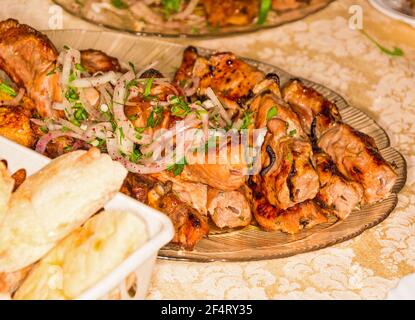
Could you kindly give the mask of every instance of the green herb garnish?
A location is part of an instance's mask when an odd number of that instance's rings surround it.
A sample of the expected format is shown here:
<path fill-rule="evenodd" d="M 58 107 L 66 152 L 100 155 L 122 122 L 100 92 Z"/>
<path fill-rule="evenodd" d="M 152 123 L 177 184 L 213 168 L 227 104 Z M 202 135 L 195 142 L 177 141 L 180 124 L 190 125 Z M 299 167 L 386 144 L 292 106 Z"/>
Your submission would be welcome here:
<path fill-rule="evenodd" d="M 13 88 L 8 85 L 4 83 L 0 83 L 0 91 L 3 92 L 12 97 L 16 97 L 17 95 L 16 91 Z"/>
<path fill-rule="evenodd" d="M 271 120 L 272 118 L 278 114 L 278 108 L 275 106 L 274 106 L 268 110 L 267 115 L 267 120 Z"/>
<path fill-rule="evenodd" d="M 162 112 L 163 114 L 163 107 L 161 106 L 156 106 L 152 111 L 148 119 L 147 120 L 147 127 L 153 128 L 155 127 L 162 121 L 163 117 Z"/>
<path fill-rule="evenodd" d="M 144 94 L 142 94 L 146 97 L 149 97 L 151 93 L 152 83 L 153 85 L 154 78 L 151 78 L 147 80 L 146 85 L 144 92 Z"/>
<path fill-rule="evenodd" d="M 82 64 L 78 63 L 74 65 L 76 66 L 74 67 L 79 71 L 84 72 L 88 71 L 86 69 Z"/>
<path fill-rule="evenodd" d="M 171 172 L 176 176 L 180 175 L 183 171 L 186 164 L 187 165 L 188 164 L 185 157 L 178 162 L 174 164 L 167 167 L 167 171 L 169 171 Z"/>
<path fill-rule="evenodd" d="M 171 108 L 171 114 L 174 116 L 182 118 L 185 118 L 192 110 L 186 102 L 185 102 L 183 97 L 174 97 L 169 101 L 173 104 Z"/>
<path fill-rule="evenodd" d="M 259 14 L 257 22 L 258 25 L 261 25 L 265 23 L 269 12 L 270 12 L 272 3 L 271 4 L 271 0 L 262 0 L 261 2 Z"/>
<path fill-rule="evenodd" d="M 247 129 L 250 125 L 252 121 L 253 114 L 254 113 L 249 111 L 244 113 L 243 122 L 240 128 L 239 128 L 240 130 Z"/>
<path fill-rule="evenodd" d="M 79 95 L 76 89 L 72 87 L 69 87 L 65 94 L 65 97 L 68 101 L 72 103 L 78 101 L 79 99 Z"/>
<path fill-rule="evenodd" d="M 161 4 L 163 5 L 164 10 L 168 13 L 175 13 L 179 11 L 181 6 L 181 0 L 161 0 Z"/>
<path fill-rule="evenodd" d="M 296 131 L 298 130 L 294 129 L 290 131 L 288 135 L 291 137 L 292 137 L 298 132 Z"/>
<path fill-rule="evenodd" d="M 364 30 L 360 30 L 363 35 L 365 36 L 373 43 L 384 53 L 391 56 L 403 56 L 404 54 L 403 50 L 401 48 L 395 47 L 391 50 L 383 46 L 379 43 L 373 38 L 365 31 Z"/>
<path fill-rule="evenodd" d="M 86 111 L 81 103 L 77 103 L 73 106 L 74 112 L 74 118 L 79 121 L 84 121 L 88 119 L 88 115 L 87 111 Z"/>
<path fill-rule="evenodd" d="M 115 8 L 120 9 L 127 9 L 128 7 L 128 5 L 122 0 L 111 0 L 111 3 Z"/>
<path fill-rule="evenodd" d="M 142 154 L 139 149 L 135 148 L 133 152 L 130 155 L 130 156 L 129 160 L 134 163 L 136 163 L 142 158 Z"/>

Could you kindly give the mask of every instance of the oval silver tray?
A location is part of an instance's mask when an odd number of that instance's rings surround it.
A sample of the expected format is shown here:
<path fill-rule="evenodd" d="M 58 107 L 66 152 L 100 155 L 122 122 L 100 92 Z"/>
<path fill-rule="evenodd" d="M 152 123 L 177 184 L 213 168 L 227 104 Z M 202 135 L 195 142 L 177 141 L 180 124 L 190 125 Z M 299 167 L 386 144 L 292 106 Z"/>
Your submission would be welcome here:
<path fill-rule="evenodd" d="M 330 4 L 333 0 L 311 0 L 306 4 L 298 8 L 279 12 L 272 11 L 268 16 L 266 23 L 262 25 L 258 25 L 254 23 L 244 26 L 228 26 L 219 28 L 205 27 L 196 29 L 192 26 L 184 26 L 179 29 L 167 28 L 148 25 L 141 26 L 134 17 L 129 10 L 120 10 L 119 14 L 109 11 L 104 11 L 100 14 L 88 15 L 80 4 L 84 1 L 66 0 L 54 0 L 54 2 L 61 6 L 69 13 L 89 22 L 115 30 L 128 32 L 143 36 L 174 37 L 207 38 L 237 35 L 238 34 L 253 32 L 263 29 L 273 28 L 283 24 L 299 20 L 324 8 Z"/>
<path fill-rule="evenodd" d="M 359 210 L 354 211 L 346 220 L 340 221 L 333 220 L 295 235 L 290 235 L 280 232 L 266 232 L 253 225 L 243 229 L 222 231 L 218 230 L 213 230 L 208 238 L 201 240 L 193 251 L 178 250 L 175 246 L 168 245 L 160 251 L 159 257 L 169 259 L 200 261 L 204 262 L 213 261 L 242 261 L 280 258 L 324 248 L 353 238 L 387 218 L 397 204 L 397 194 L 405 185 L 407 174 L 406 161 L 400 153 L 390 146 L 389 138 L 385 131 L 371 118 L 360 110 L 348 104 L 343 97 L 331 90 L 319 84 L 303 79 L 305 83 L 318 91 L 337 105 L 345 122 L 357 129 L 373 137 L 382 154 L 395 168 L 398 175 L 397 181 L 390 196 L 386 199 L 373 205 L 363 207 Z M 101 50 L 124 61 L 132 61 L 143 67 L 154 61 L 159 61 L 157 68 L 167 75 L 173 75 L 176 69 L 180 65 L 184 46 L 152 39 L 140 38 L 131 35 L 112 32 L 76 31 L 49 31 L 45 32 L 56 46 L 60 49 L 66 44 L 78 49 L 92 48 Z M 280 68 L 253 60 L 244 59 L 267 73 L 272 72 L 279 74 L 282 83 L 294 77 Z M 208 54 L 214 51 L 199 48 L 200 54 Z"/>

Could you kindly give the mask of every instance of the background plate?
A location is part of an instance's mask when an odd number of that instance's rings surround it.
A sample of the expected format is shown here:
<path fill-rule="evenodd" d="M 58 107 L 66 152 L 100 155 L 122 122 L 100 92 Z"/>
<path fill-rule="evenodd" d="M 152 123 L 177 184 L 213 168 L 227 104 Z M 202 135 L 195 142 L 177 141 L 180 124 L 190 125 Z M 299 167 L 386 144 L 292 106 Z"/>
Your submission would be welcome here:
<path fill-rule="evenodd" d="M 333 91 L 321 85 L 302 79 L 306 84 L 314 88 L 330 100 L 336 103 L 345 122 L 375 138 L 383 156 L 395 166 L 398 178 L 391 195 L 383 201 L 353 212 L 346 220 L 338 222 L 334 220 L 294 235 L 290 235 L 280 232 L 266 232 L 253 225 L 240 230 L 217 231 L 201 241 L 193 251 L 186 251 L 180 250 L 170 245 L 163 248 L 159 254 L 161 258 L 200 261 L 242 261 L 267 259 L 284 257 L 319 249 L 350 239 L 383 221 L 397 205 L 397 194 L 405 185 L 407 173 L 405 160 L 402 155 L 390 146 L 389 139 L 384 130 L 370 117 L 355 107 L 351 106 L 339 95 Z M 51 31 L 45 32 L 60 50 L 66 44 L 78 49 L 94 48 L 99 49 L 124 61 L 132 61 L 142 67 L 154 61 L 160 62 L 156 68 L 163 72 L 166 76 L 173 75 L 175 71 L 181 62 L 184 46 L 152 39 L 140 38 L 126 34 L 119 34 L 114 32 L 72 31 Z M 277 67 L 252 60 L 244 59 L 265 72 L 273 72 L 279 74 L 282 84 L 294 76 Z M 214 51 L 199 48 L 200 54 L 208 54 Z"/>
<path fill-rule="evenodd" d="M 400 3 L 400 1 L 388 0 L 369 0 L 370 4 L 376 9 L 386 15 L 396 20 L 399 20 L 404 22 L 412 26 L 413 27 L 415 27 L 415 17 L 405 10 L 403 10 L 399 7 L 396 6 L 396 4 L 394 5 L 396 2 Z"/>
<path fill-rule="evenodd" d="M 246 26 L 234 26 L 219 28 L 214 28 L 208 27 L 195 29 L 193 26 L 185 26 L 180 29 L 169 29 L 148 25 L 143 25 L 136 20 L 128 10 L 119 10 L 123 13 L 117 14 L 113 12 L 103 10 L 100 15 L 94 14 L 90 14 L 78 3 L 83 3 L 87 0 L 74 1 L 76 0 L 54 0 L 54 2 L 62 6 L 68 12 L 87 21 L 116 30 L 130 32 L 140 35 L 167 37 L 212 37 L 227 36 L 242 33 L 253 32 L 258 30 L 270 28 L 301 19 L 324 8 L 334 0 L 309 0 L 309 4 L 305 4 L 299 8 L 278 13 L 273 11 L 269 15 L 267 21 L 264 25 L 251 24 Z"/>

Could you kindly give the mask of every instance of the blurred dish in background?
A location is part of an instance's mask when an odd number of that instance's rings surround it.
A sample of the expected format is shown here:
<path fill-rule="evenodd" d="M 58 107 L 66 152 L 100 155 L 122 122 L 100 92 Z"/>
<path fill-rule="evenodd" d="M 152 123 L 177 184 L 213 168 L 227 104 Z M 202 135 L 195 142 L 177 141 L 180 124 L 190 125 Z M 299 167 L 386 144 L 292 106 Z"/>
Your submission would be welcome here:
<path fill-rule="evenodd" d="M 332 0 L 231 0 L 227 1 L 211 0 L 76 0 L 53 0 L 71 13 L 93 23 L 114 29 L 126 31 L 144 35 L 154 35 L 168 37 L 212 37 L 257 31 L 266 28 L 275 27 L 285 23 L 301 19 L 327 6 Z"/>
<path fill-rule="evenodd" d="M 415 27 L 415 0 L 369 0 L 372 6 L 384 14 L 394 19 L 402 21 L 414 27 Z"/>

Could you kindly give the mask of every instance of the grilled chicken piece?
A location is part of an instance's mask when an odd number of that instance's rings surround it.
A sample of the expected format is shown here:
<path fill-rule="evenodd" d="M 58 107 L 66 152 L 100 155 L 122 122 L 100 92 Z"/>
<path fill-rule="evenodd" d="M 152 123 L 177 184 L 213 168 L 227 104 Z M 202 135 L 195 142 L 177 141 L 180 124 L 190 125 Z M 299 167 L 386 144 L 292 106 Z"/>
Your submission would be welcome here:
<path fill-rule="evenodd" d="M 255 128 L 263 128 L 267 126 L 268 121 L 275 119 L 280 120 L 284 122 L 284 128 L 280 132 L 283 136 L 288 135 L 294 137 L 300 137 L 306 139 L 308 139 L 302 128 L 301 123 L 296 113 L 283 101 L 274 94 L 266 92 L 257 96 L 250 105 L 249 110 L 256 115 L 255 122 Z"/>
<path fill-rule="evenodd" d="M 171 219 L 176 231 L 173 243 L 177 244 L 187 249 L 192 249 L 202 237 L 208 234 L 208 225 L 206 217 L 200 214 L 189 205 L 179 199 L 172 189 L 172 182 L 167 182 L 166 184 L 160 183 L 154 178 L 149 176 L 145 176 L 129 173 L 121 189 L 121 192 L 165 213 Z"/>
<path fill-rule="evenodd" d="M 28 147 L 32 147 L 35 141 L 35 136 L 33 131 L 31 127 L 30 119 L 31 115 L 29 111 L 20 106 L 0 106 L 0 135 L 1 135 L 22 145 Z"/>
<path fill-rule="evenodd" d="M 57 73 L 47 75 L 48 73 L 55 69 L 58 52 L 47 37 L 26 25 L 20 24 L 15 20 L 10 19 L 0 23 L 0 69 L 3 69 L 10 78 L 20 87 L 24 87 L 29 96 L 35 104 L 38 112 L 42 117 L 49 117 L 61 115 L 60 113 L 52 109 L 52 103 L 56 101 L 61 101 L 61 91 L 59 83 L 59 77 Z"/>
<path fill-rule="evenodd" d="M 316 201 L 324 208 L 328 209 L 334 213 L 339 219 L 345 219 L 360 202 L 363 196 L 363 189 L 361 185 L 355 182 L 349 181 L 338 171 L 334 163 L 327 154 L 322 152 L 314 153 L 314 158 L 320 182 L 320 190 L 316 197 Z"/>
<path fill-rule="evenodd" d="M 311 1 L 309 0 L 272 0 L 272 9 L 278 11 L 284 11 L 289 10 L 296 9 L 303 5 L 304 3 L 308 3 Z"/>
<path fill-rule="evenodd" d="M 256 0 L 229 0 L 225 1 L 219 0 L 202 0 L 205 10 L 207 14 L 207 18 L 211 26 L 218 27 L 229 25 L 246 25 L 252 22 L 258 14 L 259 2 Z"/>
<path fill-rule="evenodd" d="M 203 184 L 183 181 L 179 176 L 176 177 L 171 173 L 167 171 L 162 172 L 157 174 L 150 175 L 159 181 L 165 184 L 171 181 L 172 185 L 172 190 L 175 195 L 182 201 L 189 205 L 196 210 L 202 214 L 207 216 L 208 187 Z"/>
<path fill-rule="evenodd" d="M 254 206 L 255 206 L 254 213 L 256 220 L 261 227 L 268 231 L 275 231 L 279 230 L 291 234 L 297 233 L 303 229 L 314 227 L 316 225 L 327 222 L 327 218 L 322 209 L 313 201 L 309 200 L 298 204 L 285 210 L 278 209 L 267 202 L 266 199 L 263 198 L 255 201 Z"/>
<path fill-rule="evenodd" d="M 189 162 L 190 164 L 185 166 L 183 171 L 180 176 L 181 180 L 192 182 L 202 183 L 214 188 L 225 191 L 231 191 L 239 189 L 245 183 L 247 171 L 247 165 L 244 159 L 244 151 L 242 145 L 233 144 L 222 147 L 227 149 L 222 152 L 218 152 L 215 150 L 210 150 L 206 156 L 205 162 L 201 164 L 192 159 L 192 155 L 188 155 Z M 213 152 L 217 153 L 210 157 L 214 159 L 213 163 L 209 163 L 209 154 Z"/>
<path fill-rule="evenodd" d="M 370 204 L 382 200 L 388 196 L 398 177 L 390 165 L 380 154 L 372 138 L 354 129 L 349 125 L 341 123 L 335 123 L 319 137 L 318 146 L 331 157 L 339 170 L 347 179 L 360 183 L 364 189 L 364 202 Z"/>
<path fill-rule="evenodd" d="M 306 87 L 300 80 L 293 80 L 284 86 L 282 94 L 285 101 L 287 101 L 298 115 L 302 123 L 304 129 L 307 134 L 312 134 L 312 126 L 314 118 L 318 115 L 323 115 L 333 122 L 340 121 L 341 117 L 339 112 L 335 104 L 329 101 L 322 95 L 312 88 Z"/>
<path fill-rule="evenodd" d="M 150 191 L 155 187 L 156 181 L 148 176 L 144 176 L 136 174 L 129 172 L 122 186 L 120 191 L 125 194 L 145 204 L 149 204 L 148 195 Z"/>
<path fill-rule="evenodd" d="M 98 72 L 110 72 L 108 71 L 121 72 L 121 67 L 119 62 L 116 58 L 109 56 L 103 52 L 98 50 L 89 49 L 81 51 L 81 63 L 90 74 L 94 74 Z"/>
<path fill-rule="evenodd" d="M 265 75 L 257 69 L 239 59 L 231 53 L 220 53 L 214 54 L 207 58 L 200 56 L 195 48 L 190 47 L 185 50 L 182 64 L 176 73 L 175 80 L 179 84 L 185 81 L 189 81 L 196 77 L 200 79 L 198 94 L 202 96 L 206 94 L 206 90 L 209 86 L 215 92 L 225 105 L 235 102 L 241 103 L 252 94 L 252 90 L 258 82 L 264 79 Z"/>
<path fill-rule="evenodd" d="M 208 196 L 208 212 L 216 226 L 220 228 L 234 228 L 247 226 L 251 223 L 252 217 L 250 206 L 245 196 L 239 191 L 232 191 L 226 192 L 215 189 L 209 189 Z"/>
<path fill-rule="evenodd" d="M 209 230 L 207 219 L 191 207 L 180 200 L 171 192 L 161 197 L 158 205 L 158 209 L 165 213 L 172 221 L 176 231 L 172 243 L 176 244 L 189 250 L 193 249 L 196 244 L 205 236 L 208 234 Z"/>
<path fill-rule="evenodd" d="M 318 176 L 311 163 L 312 154 L 312 148 L 310 143 L 304 140 L 288 138 L 278 138 L 273 135 L 268 135 L 265 140 L 262 151 L 263 167 L 258 178 L 265 197 L 271 204 L 281 209 L 286 209 L 308 199 L 312 199 L 317 195 L 319 188 L 319 183 Z"/>

